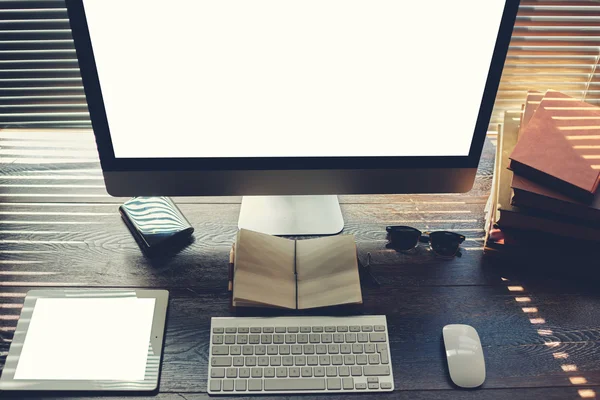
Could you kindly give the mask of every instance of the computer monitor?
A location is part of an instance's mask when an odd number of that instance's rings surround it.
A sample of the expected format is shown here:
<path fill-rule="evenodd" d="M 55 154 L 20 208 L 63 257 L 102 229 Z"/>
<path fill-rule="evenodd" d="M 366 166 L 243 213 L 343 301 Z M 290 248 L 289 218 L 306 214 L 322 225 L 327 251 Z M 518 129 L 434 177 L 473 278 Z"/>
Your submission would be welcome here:
<path fill-rule="evenodd" d="M 176 0 L 165 2 L 141 0 L 66 0 L 67 7 L 87 101 L 108 193 L 118 196 L 244 195 L 239 226 L 275 234 L 331 234 L 341 231 L 343 222 L 336 194 L 436 193 L 467 191 L 472 187 L 508 48 L 519 2 L 510 0 L 399 1 L 395 0 Z"/>

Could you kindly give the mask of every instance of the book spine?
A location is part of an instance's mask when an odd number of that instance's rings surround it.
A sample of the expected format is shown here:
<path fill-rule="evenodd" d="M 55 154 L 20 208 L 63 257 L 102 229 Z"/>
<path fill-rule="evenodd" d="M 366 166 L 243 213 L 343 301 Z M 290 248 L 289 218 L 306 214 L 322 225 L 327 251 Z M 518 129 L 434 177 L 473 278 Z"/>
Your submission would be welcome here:
<path fill-rule="evenodd" d="M 296 307 L 294 308 L 298 309 L 298 304 L 299 306 L 298 299 L 299 301 L 298 294 L 298 283 L 297 262 L 297 240 L 294 240 L 294 267 L 295 287 L 295 291 Z"/>

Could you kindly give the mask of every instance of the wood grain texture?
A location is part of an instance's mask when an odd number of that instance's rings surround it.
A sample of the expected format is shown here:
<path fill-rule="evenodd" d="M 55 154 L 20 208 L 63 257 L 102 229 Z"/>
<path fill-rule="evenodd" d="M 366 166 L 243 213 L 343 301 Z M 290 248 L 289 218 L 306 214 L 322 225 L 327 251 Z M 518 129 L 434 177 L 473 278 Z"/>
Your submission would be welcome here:
<path fill-rule="evenodd" d="M 140 287 L 169 289 L 171 294 L 159 394 L 136 398 L 205 400 L 210 316 L 258 315 L 387 314 L 396 389 L 390 399 L 580 399 L 579 389 L 600 391 L 600 295 L 596 279 L 582 280 L 572 273 L 576 267 L 591 271 L 599 268 L 596 260 L 577 258 L 575 253 L 566 260 L 552 256 L 536 264 L 520 259 L 503 260 L 482 254 L 484 209 L 492 179 L 494 146 L 487 141 L 473 191 L 461 194 L 339 196 L 345 221 L 344 233 L 355 235 L 359 258 L 364 264 L 367 252 L 372 254 L 372 271 L 382 285 L 378 288 L 363 282 L 363 306 L 301 311 L 247 309 L 235 311 L 230 308 L 230 294 L 226 291 L 229 248 L 236 234 L 241 197 L 174 198 L 195 229 L 194 242 L 178 253 L 151 258 L 144 256 L 120 219 L 117 206 L 124 200 L 107 196 L 97 158 L 84 162 L 64 162 L 66 157 L 78 158 L 76 152 L 95 148 L 89 131 L 71 132 L 28 131 L 29 138 L 22 131 L 0 131 L 0 146 L 9 150 L 0 161 L 0 368 L 4 363 L 27 290 L 40 287 Z M 487 378 L 483 388 L 472 392 L 455 388 L 449 380 L 441 339 L 441 328 L 448 323 L 467 323 L 478 329 L 486 355 Z M 453 230 L 466 235 L 461 258 L 446 260 L 435 257 L 425 244 L 404 254 L 385 248 L 385 225 L 410 225 L 424 231 Z M 56 394 L 41 393 L 26 396 L 33 398 L 63 398 Z M 571 377 L 584 377 L 586 384 L 573 385 Z M 563 371 L 564 365 L 576 365 L 577 371 Z M 2 398 L 17 399 L 25 396 L 2 394 Z M 71 398 L 93 398 L 77 392 Z M 290 396 L 278 398 L 309 398 L 315 396 Z M 359 398 L 370 399 L 376 397 L 365 393 Z M 347 396 L 326 396 L 330 399 L 341 399 Z M 6 162 L 5 156 L 13 157 L 13 162 Z M 34 164 L 32 157 L 43 161 Z"/>

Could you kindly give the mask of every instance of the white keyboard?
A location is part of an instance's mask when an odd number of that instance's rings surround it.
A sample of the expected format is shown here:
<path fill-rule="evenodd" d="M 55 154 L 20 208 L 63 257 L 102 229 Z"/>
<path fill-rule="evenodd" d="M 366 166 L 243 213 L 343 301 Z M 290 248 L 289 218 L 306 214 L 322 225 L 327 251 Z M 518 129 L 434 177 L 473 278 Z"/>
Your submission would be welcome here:
<path fill-rule="evenodd" d="M 231 318 L 211 318 L 210 352 L 208 376 L 208 394 L 231 394 L 377 392 L 385 392 L 394 390 L 394 383 L 390 356 L 386 316 L 316 317 Z"/>

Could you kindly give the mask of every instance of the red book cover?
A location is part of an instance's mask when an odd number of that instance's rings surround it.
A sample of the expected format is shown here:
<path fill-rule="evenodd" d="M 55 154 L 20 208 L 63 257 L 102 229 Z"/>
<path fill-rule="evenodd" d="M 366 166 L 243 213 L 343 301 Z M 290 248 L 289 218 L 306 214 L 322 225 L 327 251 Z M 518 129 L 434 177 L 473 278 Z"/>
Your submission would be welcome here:
<path fill-rule="evenodd" d="M 597 189 L 600 175 L 600 108 L 594 106 L 554 91 L 548 91 L 523 130 L 518 142 L 510 157 L 511 161 L 510 167 L 514 172 L 541 184 L 547 185 L 565 194 L 586 202 L 591 202 Z"/>

